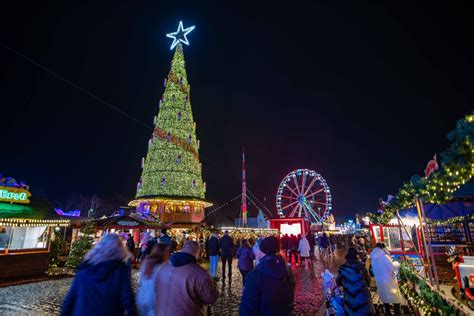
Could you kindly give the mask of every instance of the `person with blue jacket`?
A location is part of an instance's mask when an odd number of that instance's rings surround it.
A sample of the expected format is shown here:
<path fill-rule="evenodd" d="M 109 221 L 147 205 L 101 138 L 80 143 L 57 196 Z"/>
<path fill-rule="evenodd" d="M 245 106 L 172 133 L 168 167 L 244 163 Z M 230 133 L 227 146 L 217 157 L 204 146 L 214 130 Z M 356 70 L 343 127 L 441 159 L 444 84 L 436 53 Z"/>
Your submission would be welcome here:
<path fill-rule="evenodd" d="M 250 271 L 254 269 L 254 265 L 253 262 L 255 258 L 252 248 L 251 249 L 247 239 L 243 239 L 241 242 L 241 245 L 237 251 L 236 256 L 238 259 L 238 268 L 241 273 L 244 285 L 245 281 L 247 275 Z"/>
<path fill-rule="evenodd" d="M 71 287 L 62 305 L 61 315 L 65 316 L 72 315 L 99 315 L 103 316 L 110 315 L 136 315 L 134 297 L 131 286 L 130 269 L 126 266 L 125 262 L 128 256 L 126 251 L 123 246 L 119 236 L 115 234 L 107 234 L 101 238 L 97 245 L 86 254 L 84 261 L 79 267 Z"/>
<path fill-rule="evenodd" d="M 264 255 L 255 269 L 248 274 L 245 281 L 239 312 L 240 316 L 253 315 L 284 316 L 292 314 L 294 301 L 295 285 L 294 275 L 291 269 L 285 264 L 285 260 L 278 254 L 280 250 L 280 243 L 277 237 L 271 236 L 262 240 L 260 244 L 260 249 Z"/>

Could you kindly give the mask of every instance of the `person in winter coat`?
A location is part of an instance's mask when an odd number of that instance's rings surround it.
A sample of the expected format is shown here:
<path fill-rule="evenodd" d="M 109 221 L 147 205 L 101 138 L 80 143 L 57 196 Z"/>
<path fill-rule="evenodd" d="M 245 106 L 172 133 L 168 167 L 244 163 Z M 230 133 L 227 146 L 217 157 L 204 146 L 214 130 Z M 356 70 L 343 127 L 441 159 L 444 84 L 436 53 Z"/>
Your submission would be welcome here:
<path fill-rule="evenodd" d="M 158 243 L 162 244 L 166 244 L 170 249 L 171 250 L 173 246 L 173 242 L 171 237 L 167 234 L 167 229 L 165 228 L 164 227 L 161 231 L 160 238 L 159 236 Z"/>
<path fill-rule="evenodd" d="M 208 241 L 208 251 L 210 259 L 210 273 L 211 277 L 216 278 L 217 276 L 217 268 L 219 252 L 220 247 L 217 232 L 214 232 L 212 236 Z"/>
<path fill-rule="evenodd" d="M 309 242 L 306 237 L 300 238 L 298 250 L 300 254 L 301 262 L 305 264 L 305 269 L 309 270 L 310 258 L 310 246 Z"/>
<path fill-rule="evenodd" d="M 271 236 L 262 240 L 260 244 L 260 249 L 265 255 L 260 261 L 256 268 L 248 274 L 245 284 L 239 309 L 240 316 L 255 315 L 282 316 L 287 315 L 291 315 L 293 309 L 295 281 L 293 273 L 291 269 L 285 265 L 284 259 L 278 255 L 280 247 L 280 241 L 275 237 Z"/>
<path fill-rule="evenodd" d="M 218 292 L 216 284 L 207 271 L 200 266 L 197 262 L 199 255 L 199 246 L 195 241 L 187 240 L 180 252 L 176 252 L 171 256 L 169 261 L 165 263 L 156 276 L 155 281 L 156 316 L 177 316 L 188 315 L 207 316 L 209 311 L 209 305 L 216 303 L 218 296 Z"/>
<path fill-rule="evenodd" d="M 312 261 L 314 258 L 314 254 L 316 243 L 316 241 L 314 233 L 311 231 L 307 233 L 306 239 L 308 240 L 310 247 L 310 257 Z"/>
<path fill-rule="evenodd" d="M 127 248 L 130 252 L 133 256 L 134 255 L 135 249 L 135 242 L 132 235 L 129 232 L 128 237 L 126 244 Z"/>
<path fill-rule="evenodd" d="M 220 241 L 221 252 L 222 268 L 222 277 L 225 278 L 226 263 L 228 263 L 228 268 L 229 266 L 228 273 L 229 279 L 231 279 L 232 271 L 232 263 L 234 248 L 234 243 L 232 237 L 230 236 L 228 231 L 225 231 L 223 236 Z"/>
<path fill-rule="evenodd" d="M 357 240 L 356 249 L 358 252 L 359 257 L 364 264 L 366 263 L 368 255 L 367 256 L 367 251 L 365 247 L 365 239 L 361 237 Z"/>
<path fill-rule="evenodd" d="M 288 234 L 285 234 L 281 239 L 282 248 L 285 256 L 286 261 L 288 259 L 288 255 L 289 245 L 290 238 Z"/>
<path fill-rule="evenodd" d="M 157 274 L 163 266 L 163 263 L 167 261 L 169 257 L 169 249 L 167 245 L 163 244 L 155 244 L 152 249 L 149 256 L 142 262 L 140 270 L 141 274 L 140 281 L 136 297 L 136 302 L 140 316 L 155 316 L 155 292 L 154 288 L 155 280 Z"/>
<path fill-rule="evenodd" d="M 394 304 L 395 314 L 400 314 L 400 305 L 402 302 L 402 298 L 401 294 L 395 273 L 399 271 L 400 263 L 393 261 L 390 255 L 386 250 L 384 243 L 377 243 L 376 247 L 371 251 L 370 256 L 372 268 L 377 287 L 378 294 L 384 305 L 386 313 L 390 315 L 390 304 Z"/>
<path fill-rule="evenodd" d="M 370 279 L 368 272 L 363 263 L 359 259 L 357 250 L 354 248 L 349 248 L 346 257 L 346 262 L 339 269 L 339 273 L 336 279 L 337 285 L 342 286 L 344 290 L 343 302 L 345 314 L 351 316 L 362 316 L 375 315 L 375 310 L 371 300 L 371 294 L 369 289 Z"/>
<path fill-rule="evenodd" d="M 260 236 L 259 236 L 256 241 L 254 245 L 252 246 L 252 250 L 254 254 L 255 258 L 255 265 L 256 267 L 259 263 L 261 258 L 262 258 L 266 255 L 260 250 L 260 247 L 261 243 L 264 238 Z"/>
<path fill-rule="evenodd" d="M 323 257 L 323 260 L 327 258 L 329 254 L 329 239 L 326 233 L 323 233 L 321 237 L 319 239 L 319 245 L 322 257 Z"/>
<path fill-rule="evenodd" d="M 299 243 L 298 238 L 294 235 L 293 234 L 290 236 L 289 249 L 289 259 L 288 264 L 291 265 L 293 255 L 295 257 L 295 261 L 296 267 L 298 264 L 298 251 Z"/>
<path fill-rule="evenodd" d="M 243 285 L 245 282 L 245 280 L 248 273 L 254 268 L 253 261 L 255 258 L 255 256 L 251 248 L 247 239 L 243 239 L 241 242 L 241 246 L 237 251 L 236 255 L 238 259 L 238 267 L 242 275 L 243 281 Z"/>
<path fill-rule="evenodd" d="M 61 315 L 65 316 L 70 315 L 105 315 L 136 315 L 134 299 L 131 285 L 130 272 L 125 263 L 128 255 L 118 235 L 114 234 L 107 234 L 102 237 L 95 247 L 90 250 L 86 255 L 83 262 L 79 267 L 71 287 L 65 298 L 62 306 Z"/>

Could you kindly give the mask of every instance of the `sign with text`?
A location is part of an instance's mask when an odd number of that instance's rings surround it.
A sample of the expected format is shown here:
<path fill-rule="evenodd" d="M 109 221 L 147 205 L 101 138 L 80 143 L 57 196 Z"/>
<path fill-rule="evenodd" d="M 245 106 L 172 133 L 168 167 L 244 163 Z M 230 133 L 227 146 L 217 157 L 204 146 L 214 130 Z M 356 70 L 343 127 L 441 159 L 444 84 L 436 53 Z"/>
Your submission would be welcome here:
<path fill-rule="evenodd" d="M 27 204 L 30 203 L 29 196 L 30 198 L 31 194 L 28 190 L 19 188 L 11 187 L 0 186 L 0 202 L 4 202 L 17 203 Z"/>

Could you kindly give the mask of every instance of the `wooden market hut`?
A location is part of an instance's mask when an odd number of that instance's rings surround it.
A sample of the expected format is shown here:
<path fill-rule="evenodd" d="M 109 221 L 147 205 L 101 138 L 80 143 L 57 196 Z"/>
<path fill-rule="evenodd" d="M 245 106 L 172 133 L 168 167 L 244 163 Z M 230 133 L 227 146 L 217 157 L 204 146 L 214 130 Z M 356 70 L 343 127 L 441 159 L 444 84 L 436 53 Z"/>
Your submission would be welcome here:
<path fill-rule="evenodd" d="M 31 194 L 26 187 L 22 188 L 11 186 L 7 186 L 3 183 L 0 184 L 0 279 L 9 279 L 17 277 L 22 277 L 38 275 L 46 273 L 48 269 L 48 262 L 50 250 L 50 241 L 54 230 L 62 227 L 69 226 L 70 221 L 66 219 L 60 219 L 54 212 L 52 208 L 47 201 L 38 199 L 29 199 Z"/>

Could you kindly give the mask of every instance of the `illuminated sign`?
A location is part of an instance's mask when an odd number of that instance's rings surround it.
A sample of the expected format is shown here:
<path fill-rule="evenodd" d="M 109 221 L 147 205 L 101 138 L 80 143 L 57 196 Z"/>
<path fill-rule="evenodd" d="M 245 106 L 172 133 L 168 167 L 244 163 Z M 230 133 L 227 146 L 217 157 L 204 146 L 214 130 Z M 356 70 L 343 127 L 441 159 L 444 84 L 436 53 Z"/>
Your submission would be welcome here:
<path fill-rule="evenodd" d="M 28 198 L 32 195 L 31 194 L 28 190 L 12 187 L 8 187 L 0 186 L 0 202 L 20 203 L 25 204 L 31 203 L 29 199 Z"/>
<path fill-rule="evenodd" d="M 55 208 L 55 211 L 58 215 L 63 216 L 76 217 L 80 217 L 80 210 L 77 210 L 65 212 L 61 209 L 57 208 Z"/>

